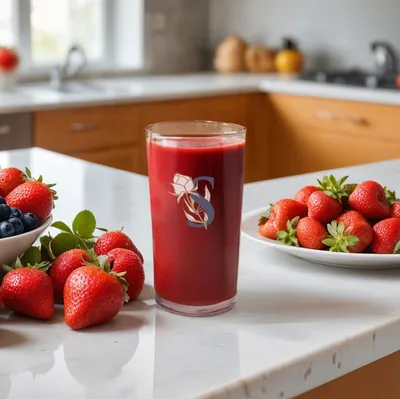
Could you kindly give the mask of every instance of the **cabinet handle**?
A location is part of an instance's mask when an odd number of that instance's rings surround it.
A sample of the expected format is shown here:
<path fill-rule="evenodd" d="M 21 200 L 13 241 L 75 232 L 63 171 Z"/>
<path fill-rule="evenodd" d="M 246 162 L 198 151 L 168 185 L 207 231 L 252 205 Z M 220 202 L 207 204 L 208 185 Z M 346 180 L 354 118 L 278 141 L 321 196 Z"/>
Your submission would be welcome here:
<path fill-rule="evenodd" d="M 11 127 L 8 125 L 0 125 L 0 135 L 7 135 L 11 133 Z"/>
<path fill-rule="evenodd" d="M 94 123 L 72 123 L 70 126 L 70 130 L 74 132 L 81 132 L 95 130 L 98 128 L 98 124 Z"/>
<path fill-rule="evenodd" d="M 360 116 L 348 116 L 347 119 L 350 122 L 356 125 L 365 125 L 367 124 L 367 120 L 364 118 Z"/>
<path fill-rule="evenodd" d="M 318 118 L 323 119 L 332 120 L 336 121 L 339 120 L 339 116 L 328 111 L 324 110 L 317 110 L 315 114 Z"/>

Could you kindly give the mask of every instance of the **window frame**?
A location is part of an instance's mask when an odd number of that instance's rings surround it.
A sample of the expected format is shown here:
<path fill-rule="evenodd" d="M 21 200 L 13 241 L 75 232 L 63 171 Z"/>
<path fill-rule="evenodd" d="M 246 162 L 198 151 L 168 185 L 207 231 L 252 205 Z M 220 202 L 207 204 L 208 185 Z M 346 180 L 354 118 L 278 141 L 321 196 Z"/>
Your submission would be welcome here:
<path fill-rule="evenodd" d="M 14 0 L 12 3 L 12 25 L 15 32 L 16 40 L 15 45 L 19 52 L 21 57 L 20 70 L 20 75 L 25 77 L 36 76 L 42 76 L 49 73 L 52 68 L 56 65 L 62 64 L 63 60 L 40 64 L 33 64 L 31 46 L 31 0 Z M 108 1 L 110 0 L 101 0 L 103 11 L 102 10 L 103 19 L 102 24 L 104 29 L 102 31 L 102 38 L 104 49 L 102 57 L 94 61 L 89 59 L 84 73 L 100 71 L 109 71 L 122 70 L 139 71 L 144 69 L 144 62 L 143 45 L 137 50 L 142 52 L 138 57 L 140 66 L 132 66 L 132 68 L 120 68 L 113 63 L 115 50 L 115 43 L 118 38 L 116 34 L 115 19 L 115 8 L 118 0 Z M 139 11 L 143 12 L 143 4 L 139 4 Z M 144 40 L 144 31 L 141 35 L 142 43 Z M 144 12 L 142 17 L 144 20 Z"/>

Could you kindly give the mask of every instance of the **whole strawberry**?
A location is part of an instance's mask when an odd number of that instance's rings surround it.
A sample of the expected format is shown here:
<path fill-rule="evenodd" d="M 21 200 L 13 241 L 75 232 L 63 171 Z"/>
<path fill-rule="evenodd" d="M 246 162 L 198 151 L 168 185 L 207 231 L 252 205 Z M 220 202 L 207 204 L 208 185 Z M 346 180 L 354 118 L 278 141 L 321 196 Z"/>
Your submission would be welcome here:
<path fill-rule="evenodd" d="M 3 197 L 7 196 L 10 192 L 18 186 L 25 182 L 26 177 L 24 173 L 19 169 L 12 167 L 7 168 L 0 170 L 0 196 Z"/>
<path fill-rule="evenodd" d="M 296 193 L 294 199 L 300 203 L 306 206 L 307 206 L 308 200 L 310 196 L 313 192 L 317 191 L 319 189 L 315 186 L 305 186 Z"/>
<path fill-rule="evenodd" d="M 369 223 L 359 212 L 355 211 L 348 211 L 338 217 L 336 221 L 339 225 L 343 221 L 345 228 L 345 233 L 357 237 L 359 241 L 356 245 L 348 247 L 348 251 L 351 253 L 361 253 L 371 244 L 372 240 L 373 232 L 372 228 Z"/>
<path fill-rule="evenodd" d="M 262 217 L 260 220 L 259 229 L 259 233 L 265 237 L 272 239 L 277 239 L 277 232 L 285 229 L 288 221 L 290 221 L 298 216 L 300 218 L 307 216 L 307 207 L 292 199 L 281 199 L 274 204 L 271 209 L 269 217 L 265 217 L 264 221 Z"/>
<path fill-rule="evenodd" d="M 400 219 L 396 218 L 390 218 L 383 220 L 374 225 L 373 230 L 372 251 L 377 254 L 387 254 L 400 253 Z"/>
<path fill-rule="evenodd" d="M 317 220 L 310 217 L 305 217 L 298 222 L 296 235 L 299 242 L 300 246 L 311 249 L 320 250 L 324 249 L 325 246 L 322 241 L 328 236 L 326 228 Z"/>
<path fill-rule="evenodd" d="M 2 283 L 2 300 L 4 305 L 8 308 L 18 313 L 38 319 L 47 319 L 51 318 L 54 312 L 54 297 L 52 281 L 45 271 L 40 269 L 42 265 L 22 267 L 8 272 L 5 276 Z"/>
<path fill-rule="evenodd" d="M 6 200 L 7 204 L 11 207 L 18 208 L 23 213 L 31 213 L 37 216 L 38 220 L 41 222 L 45 220 L 51 213 L 53 208 L 53 198 L 54 192 L 45 184 L 39 181 L 28 181 L 15 188 L 11 193 L 7 195 Z M 55 200 L 58 197 L 54 197 Z"/>
<path fill-rule="evenodd" d="M 67 279 L 64 289 L 64 318 L 67 325 L 74 330 L 82 329 L 86 327 L 103 323 L 109 321 L 118 314 L 122 307 L 124 302 L 125 290 L 124 284 L 120 281 L 120 277 L 107 272 L 96 266 L 84 266 L 73 271 Z"/>
<path fill-rule="evenodd" d="M 341 214 L 342 210 L 342 205 L 339 200 L 327 195 L 324 191 L 316 191 L 309 196 L 308 203 L 308 216 L 319 221 L 324 225 L 331 221 L 335 219 Z"/>
<path fill-rule="evenodd" d="M 380 184 L 374 181 L 365 181 L 357 186 L 349 198 L 349 204 L 353 210 L 357 211 L 369 219 L 381 219 L 389 217 L 390 210 L 384 189 Z"/>
<path fill-rule="evenodd" d="M 117 248 L 109 252 L 108 256 L 112 271 L 118 273 L 125 272 L 124 278 L 128 284 L 127 294 L 128 294 L 130 300 L 134 300 L 139 296 L 143 289 L 145 277 L 144 269 L 141 261 L 137 255 L 132 251 L 125 249 L 121 249 Z"/>
<path fill-rule="evenodd" d="M 80 249 L 72 249 L 65 252 L 58 256 L 53 262 L 50 269 L 50 276 L 53 284 L 54 290 L 54 298 L 56 303 L 62 303 L 63 299 L 64 287 L 67 279 L 71 273 L 75 270 L 80 267 L 86 266 L 85 261 L 90 261 L 90 256 L 84 251 Z"/>
<path fill-rule="evenodd" d="M 94 250 L 97 256 L 103 255 L 107 255 L 111 250 L 118 248 L 123 248 L 132 251 L 137 254 L 142 263 L 144 262 L 143 256 L 137 248 L 132 241 L 126 234 L 121 231 L 109 231 L 99 237 L 94 247 Z"/>

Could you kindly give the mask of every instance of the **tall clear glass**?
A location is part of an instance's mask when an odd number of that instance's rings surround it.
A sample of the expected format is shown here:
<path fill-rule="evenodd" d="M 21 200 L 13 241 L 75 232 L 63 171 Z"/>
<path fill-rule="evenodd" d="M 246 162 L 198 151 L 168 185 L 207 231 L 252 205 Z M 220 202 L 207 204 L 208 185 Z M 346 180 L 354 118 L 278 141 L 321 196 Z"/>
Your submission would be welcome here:
<path fill-rule="evenodd" d="M 160 122 L 147 127 L 147 149 L 153 236 L 154 260 L 154 280 L 157 304 L 163 309 L 179 314 L 193 316 L 207 316 L 223 312 L 232 308 L 236 301 L 239 247 L 244 171 L 245 141 L 246 129 L 242 126 L 229 123 L 206 121 L 190 121 L 186 122 Z"/>

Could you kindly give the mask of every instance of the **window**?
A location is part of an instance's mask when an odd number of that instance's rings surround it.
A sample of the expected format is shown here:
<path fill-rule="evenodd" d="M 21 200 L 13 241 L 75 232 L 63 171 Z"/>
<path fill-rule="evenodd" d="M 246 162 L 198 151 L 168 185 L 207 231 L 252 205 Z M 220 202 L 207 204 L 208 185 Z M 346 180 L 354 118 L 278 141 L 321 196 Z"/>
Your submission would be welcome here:
<path fill-rule="evenodd" d="M 143 67 L 143 21 L 144 17 L 143 6 L 143 0 L 0 0 L 0 45 L 16 47 L 21 56 L 21 67 L 24 72 L 43 71 L 56 64 L 61 64 L 65 59 L 68 49 L 75 44 L 79 44 L 85 51 L 90 68 L 126 68 L 135 69 Z"/>

